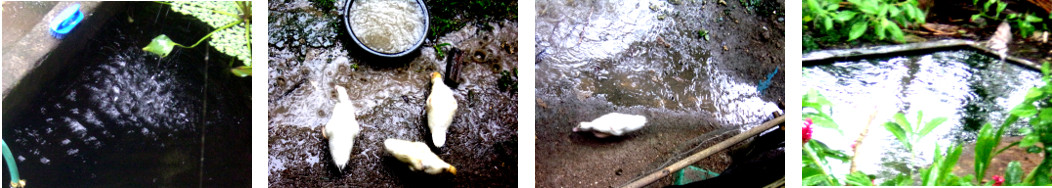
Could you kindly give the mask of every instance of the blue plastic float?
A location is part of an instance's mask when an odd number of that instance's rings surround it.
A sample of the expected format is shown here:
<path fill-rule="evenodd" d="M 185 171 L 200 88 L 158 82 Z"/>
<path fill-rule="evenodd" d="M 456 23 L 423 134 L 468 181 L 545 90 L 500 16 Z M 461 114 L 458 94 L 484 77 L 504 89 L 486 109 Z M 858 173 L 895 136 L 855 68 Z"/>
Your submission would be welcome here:
<path fill-rule="evenodd" d="M 83 14 L 79 11 L 80 7 L 80 4 L 75 4 L 71 6 L 66 8 L 51 21 L 50 28 L 51 34 L 55 37 L 61 39 L 80 23 L 83 18 Z"/>

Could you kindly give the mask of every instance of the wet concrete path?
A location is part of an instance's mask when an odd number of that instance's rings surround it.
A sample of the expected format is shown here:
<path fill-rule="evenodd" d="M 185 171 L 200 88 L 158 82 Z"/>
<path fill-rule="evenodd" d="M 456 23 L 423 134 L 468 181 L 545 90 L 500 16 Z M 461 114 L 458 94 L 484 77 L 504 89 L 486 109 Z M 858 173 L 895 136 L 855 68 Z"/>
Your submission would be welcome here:
<path fill-rule="evenodd" d="M 641 0 L 609 2 L 541 0 L 537 2 L 537 44 L 536 81 L 537 103 L 536 179 L 538 187 L 617 187 L 638 176 L 660 167 L 670 160 L 681 157 L 681 153 L 703 149 L 750 127 L 772 118 L 772 112 L 781 111 L 779 105 L 784 97 L 784 24 L 779 14 L 784 8 L 781 3 L 751 4 L 747 1 L 675 1 Z M 610 112 L 618 112 L 645 115 L 649 121 L 647 127 L 624 138 L 602 140 L 570 132 L 579 122 L 588 121 Z M 722 153 L 699 162 L 700 167 L 719 172 L 729 164 L 730 156 Z M 765 89 L 761 83 L 773 73 L 772 82 Z M 699 31 L 707 32 L 709 38 L 699 35 Z M 668 185 L 672 178 L 666 178 L 662 184 Z"/>
<path fill-rule="evenodd" d="M 517 185 L 517 94 L 513 91 L 500 90 L 498 84 L 504 72 L 513 77 L 517 63 L 517 22 L 503 21 L 487 23 L 493 29 L 483 29 L 471 24 L 438 38 L 436 42 L 427 42 L 406 61 L 374 59 L 362 54 L 339 28 L 344 28 L 337 13 L 319 10 L 306 0 L 285 2 L 270 1 L 269 40 L 269 117 L 268 128 L 269 164 L 268 174 L 270 186 L 285 187 L 331 187 L 335 186 L 374 187 L 462 186 L 501 187 Z M 425 101 L 430 89 L 430 72 L 437 71 L 446 75 L 446 58 L 436 58 L 437 53 L 432 46 L 446 42 L 465 52 L 459 57 L 461 83 L 452 91 L 460 106 L 447 136 L 446 146 L 433 151 L 441 158 L 457 167 L 457 175 L 432 176 L 409 171 L 407 166 L 384 152 L 382 142 L 386 137 L 425 142 L 431 142 L 426 123 Z M 338 172 L 332 162 L 326 140 L 322 138 L 321 130 L 330 117 L 349 114 L 330 114 L 336 100 L 336 86 L 347 87 L 351 98 L 358 111 L 355 115 L 361 125 L 362 132 L 356 140 L 348 170 Z"/>

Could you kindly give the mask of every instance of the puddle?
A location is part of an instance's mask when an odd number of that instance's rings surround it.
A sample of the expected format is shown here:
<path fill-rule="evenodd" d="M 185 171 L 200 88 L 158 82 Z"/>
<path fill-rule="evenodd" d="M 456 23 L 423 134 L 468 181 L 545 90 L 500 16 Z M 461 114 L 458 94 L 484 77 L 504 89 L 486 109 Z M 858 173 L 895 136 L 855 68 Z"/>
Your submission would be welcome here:
<path fill-rule="evenodd" d="M 754 13 L 737 1 L 719 4 L 714 1 L 673 1 L 643 0 L 607 2 L 543 0 L 537 2 L 536 42 L 537 142 L 537 184 L 541 187 L 593 187 L 620 186 L 637 176 L 659 167 L 668 160 L 676 158 L 682 153 L 709 146 L 773 117 L 771 112 L 782 112 L 779 106 L 784 96 L 784 74 L 775 70 L 784 71 L 783 56 L 783 25 L 775 18 Z M 642 115 L 648 117 L 648 125 L 640 131 L 622 139 L 598 140 L 569 132 L 578 122 L 589 121 L 609 112 L 617 112 Z M 722 152 L 695 165 L 718 172 L 727 167 L 731 157 Z M 770 74 L 773 78 L 772 87 L 760 91 L 759 86 Z M 699 30 L 709 31 L 709 41 L 698 35 Z"/>
<path fill-rule="evenodd" d="M 249 79 L 236 77 L 229 73 L 228 57 L 206 47 L 175 50 L 164 60 L 141 50 L 154 36 L 163 33 L 180 42 L 204 35 L 211 30 L 204 24 L 175 13 L 168 13 L 168 7 L 154 3 L 102 4 L 119 7 L 120 12 L 98 27 L 104 28 L 89 39 L 66 38 L 75 42 L 65 44 L 89 46 L 83 51 L 56 51 L 51 53 L 75 53 L 69 60 L 50 55 L 6 96 L 4 101 L 3 136 L 14 152 L 22 178 L 27 180 L 27 185 L 37 187 L 77 187 L 82 186 L 121 187 L 190 187 L 204 185 L 233 186 L 247 184 L 250 176 L 250 128 Z M 27 85 L 47 85 L 39 92 L 25 93 Z M 55 77 L 40 77 L 46 72 L 53 73 Z M 57 63 L 61 69 L 46 68 Z M 130 25 L 129 19 L 138 20 Z"/>
<path fill-rule="evenodd" d="M 805 68 L 805 81 L 802 88 L 815 88 L 834 104 L 832 117 L 841 127 L 843 134 L 820 128 L 814 129 L 813 138 L 828 144 L 833 150 L 850 151 L 852 142 L 863 129 L 869 116 L 875 113 L 876 117 L 857 159 L 859 170 L 871 174 L 878 174 L 878 182 L 903 173 L 908 169 L 917 170 L 916 166 L 930 164 L 936 144 L 944 148 L 955 142 L 973 146 L 980 126 L 987 122 L 998 125 L 1002 122 L 1010 109 L 1021 102 L 1029 89 L 1040 84 L 1040 72 L 1009 64 L 999 63 L 999 59 L 968 50 L 934 52 L 929 54 L 839 62 Z M 896 112 L 905 112 L 911 124 L 916 122 L 916 114 L 923 110 L 924 122 L 936 117 L 948 117 L 947 121 L 935 129 L 923 139 L 915 144 L 917 157 L 911 160 L 911 154 L 901 146 L 892 134 L 884 129 L 882 123 L 889 121 Z M 1027 126 L 1025 122 L 1019 122 L 1007 129 L 1006 138 L 1015 135 L 1018 128 Z M 833 171 L 848 172 L 849 164 L 833 165 Z M 974 160 L 967 156 L 973 151 L 968 150 L 961 161 Z M 972 168 L 972 166 L 958 166 L 962 168 Z"/>
<path fill-rule="evenodd" d="M 440 37 L 433 43 L 427 42 L 405 62 L 375 59 L 362 55 L 341 29 L 343 26 L 337 14 L 316 10 L 308 1 L 270 2 L 269 36 L 269 102 L 268 143 L 269 149 L 268 180 L 271 186 L 296 186 L 319 187 L 344 186 L 431 186 L 442 185 L 503 187 L 517 184 L 517 94 L 497 89 L 502 70 L 512 72 L 517 65 L 517 23 L 510 21 L 490 22 L 491 30 L 479 29 L 474 23 Z M 430 89 L 430 72 L 437 71 L 446 75 L 446 58 L 437 59 L 434 43 L 450 43 L 462 51 L 459 87 L 453 90 L 459 106 L 456 116 L 448 133 L 445 147 L 434 150 L 439 157 L 457 168 L 457 176 L 430 176 L 408 171 L 406 166 L 383 151 L 382 141 L 388 137 L 415 141 L 430 142 L 425 119 L 425 101 Z M 336 86 L 347 87 L 352 101 L 358 110 L 355 115 L 363 130 L 356 140 L 348 170 L 338 172 L 332 162 L 326 141 L 322 138 L 321 129 L 333 115 L 331 110 L 336 101 Z"/>

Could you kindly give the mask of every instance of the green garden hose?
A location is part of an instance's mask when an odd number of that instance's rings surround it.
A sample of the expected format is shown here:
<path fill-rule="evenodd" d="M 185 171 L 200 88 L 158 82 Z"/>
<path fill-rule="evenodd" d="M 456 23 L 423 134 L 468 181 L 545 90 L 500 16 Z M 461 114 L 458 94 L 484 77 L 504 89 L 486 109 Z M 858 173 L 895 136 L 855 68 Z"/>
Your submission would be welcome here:
<path fill-rule="evenodd" d="M 11 187 L 25 187 L 25 181 L 19 178 L 18 169 L 12 153 L 7 145 L 5 141 L 0 140 L 0 143 L 2 143 L 3 156 L 6 163 L 8 167 L 8 171 L 11 176 Z"/>

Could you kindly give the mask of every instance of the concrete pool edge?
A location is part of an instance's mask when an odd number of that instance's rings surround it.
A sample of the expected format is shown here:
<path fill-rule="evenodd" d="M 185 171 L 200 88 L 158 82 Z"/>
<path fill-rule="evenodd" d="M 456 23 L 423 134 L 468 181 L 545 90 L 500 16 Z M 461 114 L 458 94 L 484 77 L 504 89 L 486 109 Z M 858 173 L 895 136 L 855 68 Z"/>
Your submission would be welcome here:
<path fill-rule="evenodd" d="M 48 65 L 42 62 L 52 56 L 61 56 L 58 58 L 73 58 L 65 54 L 72 54 L 83 49 L 85 46 L 76 44 L 88 40 L 87 36 L 92 36 L 101 28 L 97 26 L 104 23 L 118 11 L 117 7 L 124 2 L 59 2 L 23 37 L 13 45 L 4 49 L 3 60 L 2 86 L 0 90 L 5 96 L 9 96 L 11 90 L 25 79 L 37 68 L 58 68 L 62 65 Z M 48 26 L 51 20 L 67 7 L 77 3 L 81 4 L 81 12 L 86 15 L 80 26 L 71 33 L 64 39 L 57 39 L 51 36 Z M 62 53 L 50 53 L 59 49 L 63 46 Z M 33 92 L 37 89 L 29 89 Z"/>
<path fill-rule="evenodd" d="M 986 54 L 996 56 L 997 53 L 983 46 L 983 42 L 978 42 L 970 40 L 956 39 L 943 40 L 895 45 L 863 47 L 848 49 L 823 50 L 802 54 L 802 62 L 803 66 L 807 66 L 817 64 L 822 64 L 826 62 L 855 59 L 879 56 L 892 56 L 895 54 L 903 54 L 910 53 L 938 51 L 950 49 L 961 49 L 974 50 Z M 1028 68 L 1034 70 L 1040 70 L 1042 65 L 1025 59 L 1008 55 L 1005 60 Z"/>

